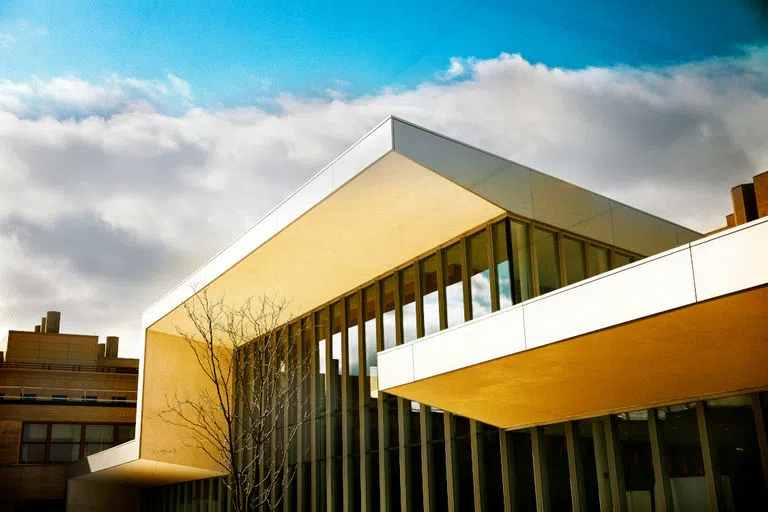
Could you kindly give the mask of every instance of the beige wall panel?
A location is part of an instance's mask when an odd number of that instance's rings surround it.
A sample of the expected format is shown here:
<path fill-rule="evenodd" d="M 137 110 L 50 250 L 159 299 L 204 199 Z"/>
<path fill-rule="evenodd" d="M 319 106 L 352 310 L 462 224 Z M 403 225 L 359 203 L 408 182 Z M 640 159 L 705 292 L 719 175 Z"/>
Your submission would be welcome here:
<path fill-rule="evenodd" d="M 556 226 L 566 230 L 610 244 L 614 243 L 611 227 L 610 208 L 610 201 L 604 197 L 563 181 L 538 172 L 531 172 L 531 185 L 533 201 L 533 219 Z"/>
<path fill-rule="evenodd" d="M 15 419 L 30 422 L 57 422 L 104 423 L 135 423 L 135 408 L 129 407 L 89 406 L 65 405 L 35 405 L 31 406 L 26 404 L 0 404 L 0 419 Z"/>
<path fill-rule="evenodd" d="M 6 356 L 6 361 L 13 362 L 36 362 L 49 363 L 93 365 L 97 364 L 96 347 L 98 340 L 97 336 L 27 332 L 23 331 L 10 331 Z"/>
<path fill-rule="evenodd" d="M 14 464 L 18 462 L 19 457 L 22 428 L 22 422 L 19 420 L 0 420 L 0 464 Z"/>
<path fill-rule="evenodd" d="M 146 340 L 144 378 L 142 405 L 142 421 L 140 441 L 140 455 L 141 459 L 165 462 L 213 470 L 220 469 L 203 451 L 190 445 L 194 445 L 198 442 L 188 429 L 165 422 L 159 415 L 167 408 L 167 400 L 171 401 L 175 399 L 197 401 L 204 390 L 214 392 L 214 387 L 206 378 L 198 365 L 193 351 L 181 337 L 147 330 Z"/>
<path fill-rule="evenodd" d="M 614 241 L 615 245 L 647 256 L 665 251 L 679 245 L 678 240 L 677 226 L 668 222 L 633 208 L 611 201 L 611 212 Z"/>

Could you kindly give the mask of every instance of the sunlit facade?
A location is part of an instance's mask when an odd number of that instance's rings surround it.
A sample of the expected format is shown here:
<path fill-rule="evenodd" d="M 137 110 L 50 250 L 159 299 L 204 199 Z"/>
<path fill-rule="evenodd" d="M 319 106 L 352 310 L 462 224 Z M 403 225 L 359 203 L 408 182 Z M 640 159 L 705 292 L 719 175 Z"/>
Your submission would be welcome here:
<path fill-rule="evenodd" d="M 295 304 L 288 327 L 299 346 L 295 357 L 309 360 L 299 402 L 307 406 L 279 419 L 283 430 L 301 426 L 290 448 L 290 471 L 281 476 L 282 510 L 319 511 L 683 510 L 754 510 L 754 504 L 768 503 L 768 446 L 765 429 L 768 381 L 768 269 L 762 259 L 768 238 L 768 219 L 760 218 L 707 237 L 395 118 L 390 117 L 185 282 L 235 301 L 250 294 L 280 292 Z M 193 294 L 181 285 L 147 310 L 138 440 L 111 460 L 93 460 L 92 468 L 72 478 L 70 505 L 115 504 L 111 496 L 121 496 L 119 510 L 229 510 L 229 502 L 220 471 L 200 453 L 182 448 L 183 434 L 157 421 L 161 393 L 193 393 L 204 385 L 175 330 L 185 321 L 179 307 Z M 716 273 L 710 270 L 721 257 L 744 253 L 739 263 Z M 283 453 L 277 434 L 269 455 Z"/>

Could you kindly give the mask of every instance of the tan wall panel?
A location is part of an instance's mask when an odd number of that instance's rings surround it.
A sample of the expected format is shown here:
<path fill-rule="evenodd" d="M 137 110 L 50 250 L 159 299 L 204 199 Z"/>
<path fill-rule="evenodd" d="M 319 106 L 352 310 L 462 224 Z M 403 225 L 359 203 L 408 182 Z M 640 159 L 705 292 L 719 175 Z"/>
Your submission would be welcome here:
<path fill-rule="evenodd" d="M 21 420 L 0 420 L 0 464 L 14 464 L 18 462 L 21 438 L 22 424 Z"/>
<path fill-rule="evenodd" d="M 97 364 L 96 347 L 98 340 L 97 336 L 74 335 L 69 334 L 38 333 L 22 331 L 10 331 L 9 334 L 6 355 L 6 360 L 10 362 L 31 362 L 93 365 Z"/>
<path fill-rule="evenodd" d="M 29 422 L 58 422 L 101 423 L 134 423 L 136 409 L 132 407 L 113 407 L 66 405 L 39 405 L 17 404 L 0 404 L 0 419 L 14 419 Z"/>
<path fill-rule="evenodd" d="M 207 379 L 198 365 L 193 351 L 181 337 L 147 330 L 144 374 L 140 458 L 191 466 L 205 469 L 216 470 L 221 469 L 201 449 L 188 446 L 197 444 L 196 438 L 185 428 L 168 423 L 159 416 L 166 408 L 168 402 L 175 399 L 197 401 L 204 390 L 214 391 L 214 387 Z"/>

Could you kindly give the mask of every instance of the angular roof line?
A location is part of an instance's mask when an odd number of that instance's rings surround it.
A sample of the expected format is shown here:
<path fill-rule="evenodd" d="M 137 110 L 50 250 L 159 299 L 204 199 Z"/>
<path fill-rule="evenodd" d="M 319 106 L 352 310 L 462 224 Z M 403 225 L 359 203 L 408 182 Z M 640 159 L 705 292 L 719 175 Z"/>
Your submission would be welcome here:
<path fill-rule="evenodd" d="M 331 195 L 346 183 L 386 154 L 395 151 L 492 203 L 515 214 L 572 231 L 587 237 L 643 254 L 652 254 L 700 237 L 696 232 L 588 190 L 393 115 L 389 115 L 273 208 L 253 225 L 147 308 L 142 317 L 143 327 L 148 327 L 167 313 L 192 295 L 192 286 L 206 286 L 298 218 Z M 642 236 L 649 240 L 662 232 L 664 240 L 656 245 L 645 244 L 617 243 L 615 232 L 621 233 L 626 230 L 643 232 Z M 546 200 L 553 192 L 570 199 L 572 204 L 559 207 Z M 624 222 L 619 230 L 614 228 L 614 222 Z M 622 234 L 617 242 L 628 242 Z M 180 291 L 186 285 L 191 289 Z"/>

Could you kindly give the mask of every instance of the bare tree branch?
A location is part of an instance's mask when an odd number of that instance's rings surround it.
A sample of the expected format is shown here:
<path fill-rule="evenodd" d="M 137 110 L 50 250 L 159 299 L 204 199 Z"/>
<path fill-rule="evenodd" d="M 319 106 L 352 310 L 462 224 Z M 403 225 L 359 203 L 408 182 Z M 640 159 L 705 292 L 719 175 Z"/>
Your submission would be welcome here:
<path fill-rule="evenodd" d="M 227 474 L 225 481 L 235 511 L 276 510 L 284 499 L 283 492 L 292 482 L 299 454 L 291 449 L 297 432 L 308 419 L 307 398 L 301 391 L 309 373 L 308 357 L 299 357 L 303 326 L 300 322 L 292 323 L 286 300 L 268 296 L 252 297 L 235 307 L 228 305 L 223 298 L 212 299 L 205 289 L 194 294 L 183 306 L 191 328 L 189 332 L 177 327 L 177 331 L 189 347 L 206 384 L 195 396 L 181 398 L 165 396 L 165 406 L 159 415 L 167 423 L 185 430 L 190 436 L 184 445 L 201 451 Z"/>

